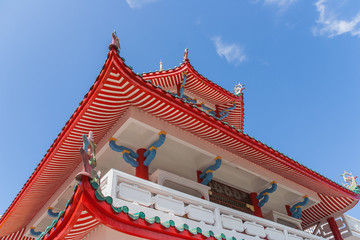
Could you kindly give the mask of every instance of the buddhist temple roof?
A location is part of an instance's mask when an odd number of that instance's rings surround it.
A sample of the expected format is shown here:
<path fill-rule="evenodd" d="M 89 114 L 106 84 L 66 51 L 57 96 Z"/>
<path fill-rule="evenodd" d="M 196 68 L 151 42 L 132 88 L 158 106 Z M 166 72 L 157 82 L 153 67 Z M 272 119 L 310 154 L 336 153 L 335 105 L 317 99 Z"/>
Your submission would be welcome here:
<path fill-rule="evenodd" d="M 171 81 L 178 74 L 178 79 L 184 71 L 189 74 L 188 88 L 196 95 L 200 95 L 206 100 L 226 105 L 232 101 L 242 102 L 242 96 L 236 96 L 207 80 L 195 71 L 187 60 L 181 65 L 173 70 L 137 75 L 126 65 L 115 48 L 112 48 L 100 73 L 93 85 L 51 146 L 44 157 L 0 220 L 0 237 L 9 235 L 22 230 L 49 199 L 63 182 L 81 162 L 79 149 L 82 145 L 82 135 L 92 130 L 97 144 L 130 107 L 134 107 L 217 145 L 245 159 L 317 192 L 322 201 L 318 204 L 305 210 L 302 219 L 305 226 L 315 222 L 329 215 L 343 211 L 354 206 L 358 201 L 359 195 L 295 161 L 242 132 L 243 108 L 240 104 L 236 115 L 242 118 L 237 124 L 234 119 L 221 120 L 209 114 L 198 106 L 181 98 L 164 88 L 176 84 L 181 80 Z M 209 89 L 216 89 L 215 99 L 209 99 L 202 91 L 214 91 Z"/>

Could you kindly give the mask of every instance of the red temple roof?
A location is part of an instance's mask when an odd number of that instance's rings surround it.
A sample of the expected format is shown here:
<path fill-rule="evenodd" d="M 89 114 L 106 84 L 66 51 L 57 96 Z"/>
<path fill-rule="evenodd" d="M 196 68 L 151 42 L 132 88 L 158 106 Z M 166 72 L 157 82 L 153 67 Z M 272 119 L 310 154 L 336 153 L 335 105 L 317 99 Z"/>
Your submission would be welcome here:
<path fill-rule="evenodd" d="M 126 66 L 114 48 L 109 52 L 108 57 L 96 81 L 77 108 L 29 179 L 0 220 L 0 236 L 11 234 L 24 228 L 40 209 L 49 199 L 64 180 L 68 178 L 81 161 L 79 149 L 82 144 L 81 136 L 91 130 L 94 132 L 95 142 L 98 143 L 131 105 L 142 110 L 219 146 L 249 161 L 259 165 L 317 192 L 322 202 L 304 211 L 302 219 L 306 225 L 310 224 L 332 214 L 350 208 L 358 202 L 359 195 L 345 188 L 247 135 L 237 128 L 208 114 L 196 106 L 187 102 L 155 85 L 156 77 L 150 76 L 171 76 L 172 72 L 189 71 L 192 75 L 193 93 L 201 94 L 201 90 L 194 87 L 197 81 L 206 86 L 211 86 L 210 82 L 198 74 L 187 61 L 177 69 L 139 76 Z M 243 101 L 217 86 L 218 96 L 218 101 Z M 151 82 L 145 80 L 151 78 Z"/>

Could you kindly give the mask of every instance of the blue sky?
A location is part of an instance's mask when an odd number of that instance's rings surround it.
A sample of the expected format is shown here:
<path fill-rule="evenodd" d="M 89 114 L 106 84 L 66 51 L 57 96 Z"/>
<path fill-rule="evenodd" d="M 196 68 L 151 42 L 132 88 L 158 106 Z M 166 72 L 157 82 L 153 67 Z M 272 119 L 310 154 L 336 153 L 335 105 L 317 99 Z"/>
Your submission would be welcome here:
<path fill-rule="evenodd" d="M 182 61 L 184 49 L 189 47 L 189 60 L 202 75 L 231 91 L 238 82 L 245 84 L 245 132 L 333 180 L 342 183 L 340 175 L 344 170 L 360 176 L 359 160 L 360 156 L 360 114 L 359 110 L 360 96 L 360 1 L 313 0 L 253 0 L 233 1 L 197 0 L 167 1 L 163 0 L 73 1 L 11 1 L 1 0 L 0 5 L 0 130 L 1 134 L 0 143 L 3 184 L 1 186 L 0 215 L 5 211 L 31 174 L 98 75 L 106 58 L 112 30 L 117 30 L 121 46 L 121 56 L 139 73 L 157 70 L 161 59 L 165 69 L 174 67 Z M 351 211 L 350 215 L 360 219 L 360 205 Z"/>

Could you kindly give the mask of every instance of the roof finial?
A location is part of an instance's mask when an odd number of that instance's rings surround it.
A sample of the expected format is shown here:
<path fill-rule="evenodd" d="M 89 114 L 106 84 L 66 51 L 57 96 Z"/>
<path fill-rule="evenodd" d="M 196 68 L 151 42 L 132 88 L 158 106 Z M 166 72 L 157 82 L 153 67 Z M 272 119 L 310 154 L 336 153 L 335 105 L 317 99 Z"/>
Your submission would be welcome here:
<path fill-rule="evenodd" d="M 236 96 L 237 96 L 241 95 L 243 90 L 245 89 L 244 84 L 243 86 L 240 82 L 237 86 L 236 84 L 233 91 Z"/>
<path fill-rule="evenodd" d="M 186 47 L 184 54 L 183 62 L 184 61 L 188 60 L 188 50 Z"/>
<path fill-rule="evenodd" d="M 118 51 L 118 52 L 120 51 L 120 47 L 119 40 L 117 36 L 115 29 L 112 34 L 112 42 L 109 46 L 109 50 L 113 50 L 112 49 L 114 46 Z"/>
<path fill-rule="evenodd" d="M 160 71 L 163 71 L 163 65 L 161 60 L 160 63 Z"/>

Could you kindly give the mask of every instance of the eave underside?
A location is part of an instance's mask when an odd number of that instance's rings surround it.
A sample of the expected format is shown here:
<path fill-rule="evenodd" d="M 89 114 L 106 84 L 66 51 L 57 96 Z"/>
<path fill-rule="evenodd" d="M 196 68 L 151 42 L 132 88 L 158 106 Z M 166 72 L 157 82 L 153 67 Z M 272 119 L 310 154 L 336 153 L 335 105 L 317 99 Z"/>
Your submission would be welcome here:
<path fill-rule="evenodd" d="M 304 211 L 303 218 L 309 224 L 320 220 L 324 215 L 315 213 L 322 209 L 326 214 L 337 213 L 348 207 L 356 204 L 358 196 L 320 175 L 290 159 L 226 124 L 210 116 L 198 109 L 184 102 L 150 83 L 146 82 L 130 70 L 122 61 L 114 50 L 109 53 L 108 59 L 98 79 L 63 130 L 27 183 L 2 218 L 0 224 L 0 236 L 11 234 L 26 226 L 26 225 L 51 196 L 59 185 L 67 178 L 81 161 L 78 149 L 82 146 L 82 135 L 87 134 L 90 130 L 94 132 L 95 142 L 99 142 L 103 137 L 114 125 L 130 106 L 138 108 L 154 116 L 219 146 L 241 157 L 261 166 L 317 192 L 324 197 L 323 203 L 312 207 L 312 211 Z M 338 207 L 334 208 L 334 202 Z"/>

